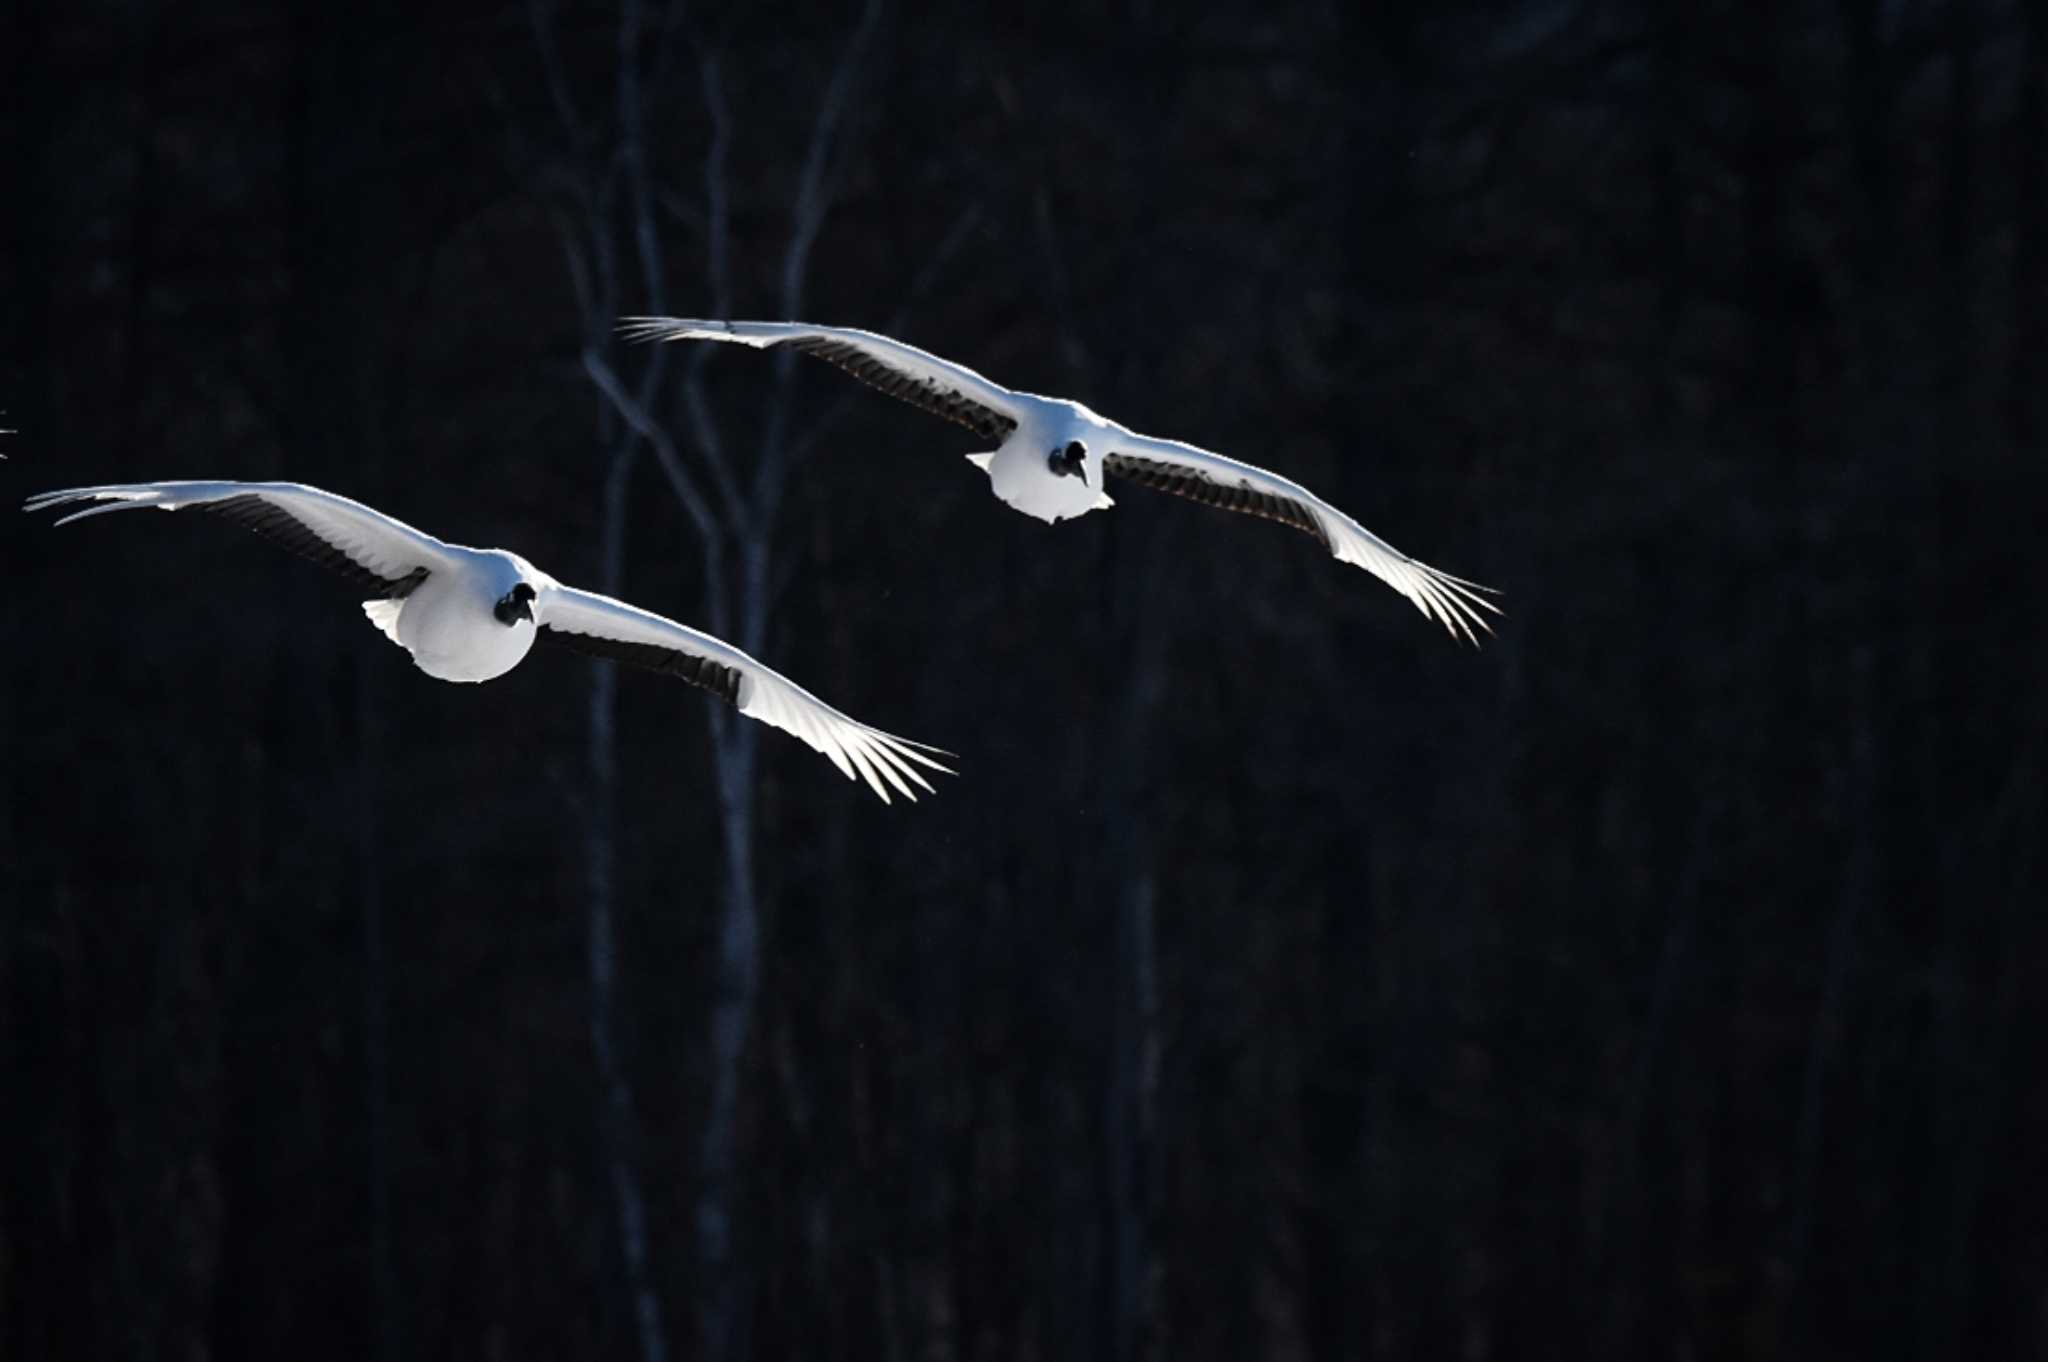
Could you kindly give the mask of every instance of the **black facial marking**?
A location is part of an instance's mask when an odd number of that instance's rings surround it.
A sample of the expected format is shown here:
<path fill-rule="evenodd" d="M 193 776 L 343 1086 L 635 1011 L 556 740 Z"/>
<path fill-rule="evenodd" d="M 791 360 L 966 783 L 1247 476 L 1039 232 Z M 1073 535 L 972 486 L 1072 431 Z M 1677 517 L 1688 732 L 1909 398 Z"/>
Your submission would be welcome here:
<path fill-rule="evenodd" d="M 536 594 L 533 587 L 525 582 L 520 582 L 494 605 L 493 616 L 501 623 L 511 627 L 520 619 L 533 620 L 530 605 Z"/>
<path fill-rule="evenodd" d="M 1048 469 L 1056 476 L 1085 476 L 1085 448 L 1081 442 L 1073 441 L 1063 448 L 1055 448 L 1048 454 Z"/>

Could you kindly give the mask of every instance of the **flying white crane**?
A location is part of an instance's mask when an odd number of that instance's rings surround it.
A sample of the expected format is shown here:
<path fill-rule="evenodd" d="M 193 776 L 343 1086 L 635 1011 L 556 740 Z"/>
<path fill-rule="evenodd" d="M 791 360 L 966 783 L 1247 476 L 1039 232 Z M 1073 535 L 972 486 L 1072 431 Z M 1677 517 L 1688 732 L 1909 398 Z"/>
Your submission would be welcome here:
<path fill-rule="evenodd" d="M 791 733 L 830 759 L 850 779 L 857 776 L 887 803 L 890 787 L 914 800 L 912 785 L 931 791 L 918 767 L 951 773 L 928 753 L 947 754 L 861 724 L 726 642 L 629 604 L 564 585 L 513 552 L 448 544 L 350 499 L 302 484 L 174 481 L 101 486 L 48 492 L 29 498 L 23 509 L 32 512 L 77 503 L 97 503 L 61 518 L 59 525 L 109 512 L 152 507 L 170 512 L 188 507 L 214 514 L 344 575 L 371 597 L 362 608 L 374 625 L 430 676 L 451 682 L 481 682 L 503 675 L 521 662 L 537 640 L 663 672 L 712 691 L 746 715 Z"/>
<path fill-rule="evenodd" d="M 1475 629 L 1491 632 L 1481 611 L 1500 613 L 1482 594 L 1493 590 L 1437 570 L 1398 551 L 1348 516 L 1284 476 L 1177 441 L 1140 435 L 1074 401 L 1019 392 L 994 383 L 977 372 L 902 342 L 864 330 L 788 322 L 716 321 L 649 317 L 624 319 L 622 334 L 640 341 L 713 340 L 764 349 L 785 348 L 827 360 L 883 392 L 969 429 L 999 447 L 966 457 L 988 475 L 996 497 L 1025 513 L 1054 524 L 1114 504 L 1104 487 L 1105 474 L 1227 510 L 1274 520 L 1309 534 L 1340 560 L 1363 568 L 1396 589 L 1426 615 L 1476 644 Z"/>

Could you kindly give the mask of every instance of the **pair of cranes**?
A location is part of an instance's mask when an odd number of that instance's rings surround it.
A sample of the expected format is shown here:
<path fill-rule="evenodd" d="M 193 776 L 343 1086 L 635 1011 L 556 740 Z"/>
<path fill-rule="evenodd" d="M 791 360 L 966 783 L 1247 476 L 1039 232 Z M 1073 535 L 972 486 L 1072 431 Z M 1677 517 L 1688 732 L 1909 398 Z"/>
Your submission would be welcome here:
<path fill-rule="evenodd" d="M 612 598 L 564 585 L 514 552 L 450 544 L 343 496 L 295 483 L 168 481 L 58 490 L 31 497 L 25 511 L 91 502 L 58 524 L 118 510 L 199 508 L 268 538 L 348 577 L 370 597 L 362 606 L 373 624 L 433 678 L 461 682 L 489 681 L 519 665 L 537 641 L 653 669 L 709 689 L 741 712 L 800 738 L 888 802 L 891 788 L 909 798 L 930 787 L 924 771 L 951 772 L 938 758 L 951 754 L 861 724 L 742 651 L 710 635 Z M 966 457 L 986 474 L 998 499 L 1050 524 L 1114 505 L 1104 481 L 1114 477 L 1214 506 L 1281 522 L 1315 537 L 1335 558 L 1373 573 L 1454 634 L 1475 642 L 1493 606 L 1482 588 L 1410 558 L 1298 484 L 1278 474 L 1176 441 L 1140 435 L 1076 402 L 1015 391 L 913 346 L 868 331 L 785 322 L 717 322 L 644 317 L 625 323 L 625 334 L 643 341 L 709 340 L 798 351 L 829 361 L 879 390 L 969 429 L 997 448 Z"/>

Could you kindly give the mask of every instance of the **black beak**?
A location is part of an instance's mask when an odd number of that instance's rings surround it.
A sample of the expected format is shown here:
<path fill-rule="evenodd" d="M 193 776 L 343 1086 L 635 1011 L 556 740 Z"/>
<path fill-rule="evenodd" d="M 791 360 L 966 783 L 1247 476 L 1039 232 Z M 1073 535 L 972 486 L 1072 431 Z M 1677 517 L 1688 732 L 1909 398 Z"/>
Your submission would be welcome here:
<path fill-rule="evenodd" d="M 1077 476 L 1081 478 L 1085 486 L 1092 486 L 1088 480 L 1084 446 L 1079 441 L 1068 443 L 1064 450 L 1055 450 L 1048 459 L 1050 470 L 1057 476 Z"/>

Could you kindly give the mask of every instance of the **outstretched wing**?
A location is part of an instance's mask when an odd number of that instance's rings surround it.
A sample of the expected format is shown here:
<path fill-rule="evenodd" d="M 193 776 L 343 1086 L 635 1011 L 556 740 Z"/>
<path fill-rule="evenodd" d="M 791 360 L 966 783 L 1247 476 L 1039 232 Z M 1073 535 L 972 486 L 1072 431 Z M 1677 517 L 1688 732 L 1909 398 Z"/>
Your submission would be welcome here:
<path fill-rule="evenodd" d="M 904 343 L 868 331 L 788 322 L 720 321 L 651 317 L 623 319 L 620 332 L 630 339 L 640 341 L 713 340 L 765 349 L 786 348 L 827 360 L 876 389 L 971 430 L 984 439 L 1000 441 L 1018 426 L 1019 416 L 1013 393 L 970 369 Z"/>
<path fill-rule="evenodd" d="M 558 585 L 545 586 L 533 605 L 539 641 L 673 675 L 718 694 L 748 716 L 791 733 L 833 761 L 848 778 L 860 777 L 887 803 L 890 785 L 909 799 L 917 798 L 909 782 L 929 792 L 932 788 L 917 767 L 952 773 L 926 752 L 942 753 L 862 724 L 821 701 L 800 686 L 723 641 L 613 598 Z"/>
<path fill-rule="evenodd" d="M 1351 518 L 1290 480 L 1269 471 L 1179 442 L 1128 434 L 1120 437 L 1103 458 L 1104 472 L 1148 487 L 1228 510 L 1278 521 L 1310 534 L 1341 561 L 1359 566 L 1380 578 L 1453 633 L 1477 643 L 1475 629 L 1492 632 L 1481 612 L 1501 613 L 1483 594 L 1493 589 L 1457 578 L 1401 553 Z"/>
<path fill-rule="evenodd" d="M 22 509 L 33 512 L 76 503 L 96 503 L 60 518 L 59 525 L 105 513 L 151 507 L 171 511 L 195 507 L 263 536 L 307 559 L 344 575 L 368 596 L 395 598 L 407 595 L 433 570 L 446 564 L 446 546 L 441 541 L 348 498 L 296 483 L 170 481 L 111 485 L 46 492 L 29 498 Z"/>

